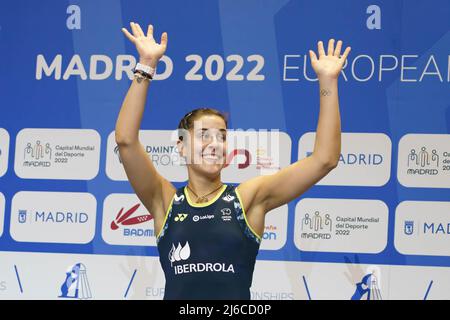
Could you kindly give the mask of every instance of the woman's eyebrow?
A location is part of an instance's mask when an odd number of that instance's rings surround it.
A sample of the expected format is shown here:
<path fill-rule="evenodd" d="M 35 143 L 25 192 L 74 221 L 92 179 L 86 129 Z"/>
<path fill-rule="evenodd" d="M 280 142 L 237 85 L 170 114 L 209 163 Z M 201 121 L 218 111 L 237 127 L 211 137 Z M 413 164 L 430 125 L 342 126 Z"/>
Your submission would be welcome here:
<path fill-rule="evenodd" d="M 215 128 L 202 128 L 199 130 L 205 131 L 211 129 L 217 129 Z M 223 132 L 227 132 L 227 130 L 225 129 L 218 129 Z"/>

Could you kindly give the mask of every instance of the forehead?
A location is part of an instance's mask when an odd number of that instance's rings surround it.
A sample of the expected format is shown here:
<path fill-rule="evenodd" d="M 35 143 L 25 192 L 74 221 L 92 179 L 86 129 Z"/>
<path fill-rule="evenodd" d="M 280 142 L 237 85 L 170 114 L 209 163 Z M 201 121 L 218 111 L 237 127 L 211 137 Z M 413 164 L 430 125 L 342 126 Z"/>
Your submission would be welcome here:
<path fill-rule="evenodd" d="M 214 115 L 204 115 L 194 120 L 194 129 L 202 129 L 206 128 L 207 129 L 211 129 L 226 130 L 226 127 L 225 122 L 221 117 Z"/>

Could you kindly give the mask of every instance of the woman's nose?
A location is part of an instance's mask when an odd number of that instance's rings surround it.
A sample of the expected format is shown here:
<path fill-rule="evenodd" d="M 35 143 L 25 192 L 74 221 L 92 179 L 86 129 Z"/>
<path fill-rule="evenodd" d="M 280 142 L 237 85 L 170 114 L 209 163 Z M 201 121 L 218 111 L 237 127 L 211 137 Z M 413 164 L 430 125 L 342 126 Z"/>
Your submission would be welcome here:
<path fill-rule="evenodd" d="M 207 145 L 217 146 L 219 142 L 218 139 L 215 135 L 211 135 L 208 140 L 207 143 Z"/>

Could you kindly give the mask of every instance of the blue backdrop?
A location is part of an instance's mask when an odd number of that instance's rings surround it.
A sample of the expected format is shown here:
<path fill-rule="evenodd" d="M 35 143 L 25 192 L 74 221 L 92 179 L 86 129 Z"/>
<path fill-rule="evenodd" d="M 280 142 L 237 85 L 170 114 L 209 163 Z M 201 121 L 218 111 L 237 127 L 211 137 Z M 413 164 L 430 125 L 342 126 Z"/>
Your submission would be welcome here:
<path fill-rule="evenodd" d="M 230 128 L 275 128 L 288 133 L 292 141 L 291 162 L 298 160 L 298 141 L 304 133 L 316 130 L 319 111 L 318 83 L 309 79 L 315 76 L 308 58 L 304 75 L 304 57 L 310 48 L 316 50 L 317 40 L 341 39 L 352 48 L 345 77 L 341 76 L 339 82 L 340 108 L 343 132 L 385 133 L 392 141 L 391 175 L 388 183 L 379 187 L 357 186 L 314 186 L 300 198 L 329 198 L 380 199 L 389 207 L 388 241 L 385 250 L 377 254 L 357 254 L 360 263 L 375 264 L 434 266 L 450 266 L 450 256 L 402 255 L 394 247 L 395 208 L 403 200 L 430 201 L 450 201 L 450 190 L 446 188 L 409 188 L 400 184 L 397 178 L 397 154 L 400 137 L 408 133 L 449 134 L 450 126 L 449 80 L 450 46 L 450 2 L 446 0 L 407 0 L 373 1 L 359 0 L 285 1 L 235 0 L 179 1 L 97 0 L 75 1 L 49 0 L 35 1 L 18 0 L 0 2 L 0 124 L 10 135 L 8 170 L 0 179 L 0 189 L 5 198 L 4 232 L 0 239 L 0 251 L 15 251 L 157 256 L 156 247 L 111 246 L 103 241 L 101 235 L 101 216 L 103 201 L 110 193 L 133 193 L 128 181 L 113 181 L 105 174 L 107 137 L 114 129 L 119 110 L 131 81 L 124 76 L 118 81 L 113 74 L 103 80 L 93 80 L 88 76 L 91 55 L 107 55 L 115 65 L 117 55 L 138 55 L 134 47 L 119 30 L 133 20 L 145 26 L 151 22 L 155 27 L 155 37 L 159 43 L 162 31 L 168 31 L 169 41 L 166 54 L 173 62 L 173 72 L 167 79 L 154 81 L 151 85 L 141 128 L 145 130 L 170 130 L 175 128 L 183 115 L 191 109 L 205 105 L 230 113 Z M 87 245 L 15 242 L 9 233 L 11 202 L 13 195 L 21 190 L 36 191 L 88 192 L 96 196 L 98 216 L 94 240 Z M 91 180 L 20 179 L 14 171 L 15 137 L 22 128 L 74 128 L 95 129 L 101 136 L 100 167 L 98 175 Z M 257 63 L 246 61 L 247 57 L 255 54 L 264 57 L 264 66 L 258 73 L 265 76 L 263 81 L 229 81 L 224 76 L 215 82 L 204 76 L 202 81 L 187 81 L 185 77 L 194 64 L 185 60 L 192 53 L 205 59 L 214 54 L 224 57 L 234 54 L 240 55 L 245 61 L 240 73 L 247 76 Z M 303 252 L 295 247 L 293 238 L 294 210 L 299 198 L 289 204 L 288 232 L 286 245 L 280 250 L 259 252 L 258 259 L 271 260 L 333 262 L 344 263 L 347 256 L 354 260 L 354 253 Z M 56 55 L 62 55 L 62 75 L 74 55 L 79 55 L 88 74 L 87 80 L 73 75 L 65 80 L 42 74 L 42 78 L 36 77 L 38 55 L 43 55 L 49 65 Z M 399 65 L 389 72 L 380 70 L 380 55 L 395 56 Z M 79 28 L 69 29 L 73 12 L 67 12 L 70 5 L 76 5 L 80 12 Z M 418 57 L 405 58 L 405 64 L 418 69 L 401 69 L 401 59 L 408 54 Z M 395 67 L 395 58 L 385 58 L 384 68 Z M 285 55 L 296 55 L 287 63 L 299 69 L 286 69 Z M 437 66 L 442 77 L 424 73 L 436 71 Z M 235 64 L 225 63 L 225 71 L 229 71 Z M 157 66 L 163 73 L 164 63 Z M 175 182 L 177 188 L 185 183 Z"/>

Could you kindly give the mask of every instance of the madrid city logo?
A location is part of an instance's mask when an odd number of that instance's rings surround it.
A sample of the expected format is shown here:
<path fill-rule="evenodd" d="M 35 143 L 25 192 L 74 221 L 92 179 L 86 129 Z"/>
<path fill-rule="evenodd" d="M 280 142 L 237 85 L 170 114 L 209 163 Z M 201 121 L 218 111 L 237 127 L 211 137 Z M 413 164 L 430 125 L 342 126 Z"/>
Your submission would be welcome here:
<path fill-rule="evenodd" d="M 66 277 L 60 289 L 61 291 L 60 298 L 86 299 L 91 299 L 92 295 L 87 275 L 87 271 L 85 265 L 81 263 L 77 263 L 67 269 L 66 273 Z"/>
<path fill-rule="evenodd" d="M 323 218 L 317 210 L 311 218 L 309 214 L 307 212 L 302 220 L 302 223 L 301 230 L 310 229 L 308 230 L 313 230 L 316 232 L 324 230 L 332 232 L 332 221 L 329 214 L 325 214 Z"/>
<path fill-rule="evenodd" d="M 18 218 L 18 222 L 22 224 L 25 223 L 26 223 L 27 219 L 27 211 L 25 210 L 19 209 Z"/>
<path fill-rule="evenodd" d="M 46 143 L 44 147 L 43 143 L 42 145 L 40 140 L 36 140 L 34 144 L 30 142 L 28 142 L 26 147 L 24 149 L 24 159 L 37 160 L 45 159 L 47 160 L 51 160 L 52 156 L 52 148 L 50 147 L 50 143 Z"/>
<path fill-rule="evenodd" d="M 87 223 L 89 219 L 89 215 L 84 212 L 69 212 L 58 211 L 54 212 L 50 211 L 48 212 L 44 211 L 30 210 L 30 212 L 24 209 L 18 209 L 18 221 L 21 225 L 27 222 L 32 223 L 44 223 L 48 224 L 55 223 L 59 224 L 64 223 L 75 223 L 82 224 Z"/>
<path fill-rule="evenodd" d="M 408 155 L 407 164 L 407 174 L 420 175 L 436 175 L 440 172 L 438 170 L 440 167 L 440 161 L 442 162 L 438 153 L 437 149 L 432 149 L 430 154 L 430 152 L 425 145 L 418 149 L 420 150 L 412 149 Z"/>
<path fill-rule="evenodd" d="M 421 222 L 410 220 L 404 220 L 404 228 L 403 230 L 405 234 L 409 236 L 414 234 L 419 235 L 435 236 L 436 235 L 450 235 L 450 222 L 434 221 L 429 221 Z M 417 228 L 415 227 L 417 224 Z"/>
<path fill-rule="evenodd" d="M 404 224 L 404 233 L 407 235 L 412 235 L 414 232 L 414 221 L 405 221 Z"/>
<path fill-rule="evenodd" d="M 332 219 L 330 218 L 330 214 L 321 215 L 319 211 L 315 211 L 315 212 L 312 216 L 307 212 L 301 220 L 301 237 L 309 239 L 309 238 L 318 239 L 331 239 L 331 234 L 333 227 Z"/>

